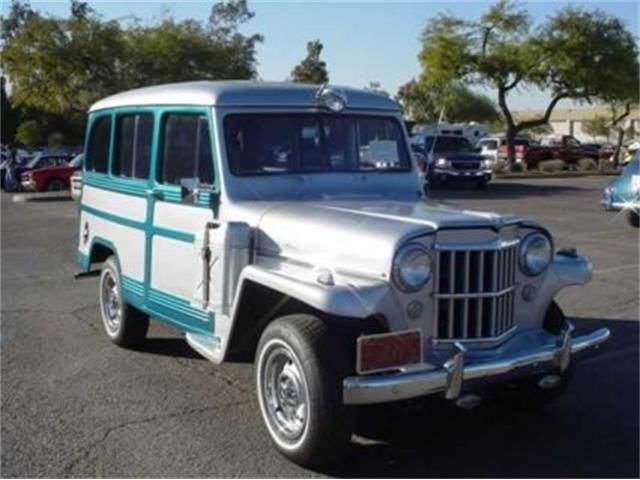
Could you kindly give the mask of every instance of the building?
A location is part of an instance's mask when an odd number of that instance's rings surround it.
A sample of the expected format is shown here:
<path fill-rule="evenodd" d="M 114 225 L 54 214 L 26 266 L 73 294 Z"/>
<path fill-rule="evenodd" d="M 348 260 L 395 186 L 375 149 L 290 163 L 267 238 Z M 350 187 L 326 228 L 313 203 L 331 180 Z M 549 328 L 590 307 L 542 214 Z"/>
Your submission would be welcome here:
<path fill-rule="evenodd" d="M 555 135 L 571 135 L 583 142 L 615 142 L 617 138 L 617 134 L 614 130 L 610 131 L 608 136 L 594 137 L 588 134 L 583 131 L 583 125 L 588 121 L 601 117 L 607 119 L 611 118 L 611 109 L 607 106 L 596 106 L 592 107 L 558 108 L 553 111 L 549 123 Z M 638 137 L 640 133 L 640 111 L 637 107 L 632 109 L 630 115 L 623 120 L 622 124 L 626 131 L 635 132 L 634 137 Z M 515 112 L 515 117 L 521 120 L 529 118 L 541 118 L 544 114 L 544 110 L 529 110 L 523 111 Z M 625 140 L 630 140 L 631 136 L 627 136 Z"/>

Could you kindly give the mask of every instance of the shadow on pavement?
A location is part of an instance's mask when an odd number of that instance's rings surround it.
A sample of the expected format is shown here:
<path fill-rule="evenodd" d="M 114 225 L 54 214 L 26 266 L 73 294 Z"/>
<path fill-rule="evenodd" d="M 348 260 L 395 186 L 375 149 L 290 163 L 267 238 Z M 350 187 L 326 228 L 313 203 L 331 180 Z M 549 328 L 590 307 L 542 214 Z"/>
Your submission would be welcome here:
<path fill-rule="evenodd" d="M 325 473 L 340 477 L 633 477 L 639 476 L 638 360 L 638 321 L 582 319 L 573 319 L 578 330 L 590 330 L 604 326 L 612 329 L 612 337 L 598 354 L 584 357 L 576 369 L 571 385 L 564 396 L 545 410 L 535 414 L 517 413 L 488 402 L 471 411 L 461 410 L 438 399 L 429 399 L 418 403 L 390 405 L 368 409 L 359 418 L 359 434 L 365 438 L 365 444 L 354 444 L 354 452 L 341 467 Z"/>
<path fill-rule="evenodd" d="M 181 358 L 185 358 L 199 360 L 206 360 L 202 356 L 193 350 L 187 343 L 185 339 L 183 337 L 179 338 L 148 338 L 143 342 L 135 346 L 134 350 L 143 353 Z"/>

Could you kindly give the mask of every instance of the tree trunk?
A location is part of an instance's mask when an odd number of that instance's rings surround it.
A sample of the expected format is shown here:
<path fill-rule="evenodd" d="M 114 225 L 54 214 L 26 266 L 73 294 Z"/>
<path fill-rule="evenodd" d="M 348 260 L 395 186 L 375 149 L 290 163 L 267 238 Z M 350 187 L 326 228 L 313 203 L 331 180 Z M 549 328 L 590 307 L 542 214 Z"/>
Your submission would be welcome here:
<path fill-rule="evenodd" d="M 515 140 L 517 133 L 515 126 L 516 125 L 508 124 L 506 132 L 507 154 L 507 166 L 509 171 L 512 171 L 516 161 Z"/>
<path fill-rule="evenodd" d="M 620 162 L 620 155 L 625 132 L 623 127 L 619 127 L 617 128 L 618 132 L 618 135 L 616 147 L 613 157 L 613 164 L 614 168 L 618 167 L 618 166 Z"/>

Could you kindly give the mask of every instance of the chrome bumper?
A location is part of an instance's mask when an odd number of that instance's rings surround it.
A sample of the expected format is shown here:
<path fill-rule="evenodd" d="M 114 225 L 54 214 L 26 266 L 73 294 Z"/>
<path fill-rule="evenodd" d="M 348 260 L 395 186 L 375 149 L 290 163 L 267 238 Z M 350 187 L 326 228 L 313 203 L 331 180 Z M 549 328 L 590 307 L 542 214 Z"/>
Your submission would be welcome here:
<path fill-rule="evenodd" d="M 358 405 L 382 403 L 413 398 L 440 392 L 444 392 L 445 399 L 454 399 L 459 396 L 466 381 L 499 376 L 515 373 L 528 367 L 547 367 L 563 373 L 569 365 L 572 355 L 583 350 L 595 347 L 608 339 L 611 332 L 604 327 L 589 334 L 572 338 L 573 326 L 568 322 L 563 334 L 550 340 L 543 339 L 530 349 L 513 349 L 508 353 L 495 359 L 467 362 L 468 351 L 460 343 L 456 343 L 457 352 L 438 367 L 427 365 L 420 368 L 389 374 L 347 377 L 343 382 L 343 403 L 350 405 Z"/>
<path fill-rule="evenodd" d="M 22 188 L 27 191 L 36 191 L 36 185 L 35 181 L 31 180 L 22 180 L 21 183 Z"/>

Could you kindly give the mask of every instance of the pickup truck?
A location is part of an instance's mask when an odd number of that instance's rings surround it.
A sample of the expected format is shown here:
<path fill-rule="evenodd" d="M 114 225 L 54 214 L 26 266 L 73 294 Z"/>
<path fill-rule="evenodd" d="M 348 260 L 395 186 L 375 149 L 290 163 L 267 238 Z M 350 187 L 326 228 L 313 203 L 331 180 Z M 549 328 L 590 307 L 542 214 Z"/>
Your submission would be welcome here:
<path fill-rule="evenodd" d="M 540 162 L 545 160 L 558 159 L 562 160 L 568 165 L 574 165 L 582 158 L 591 158 L 597 161 L 599 158 L 607 156 L 607 152 L 592 145 L 582 144 L 572 136 L 568 135 L 564 135 L 560 137 L 546 137 L 538 145 L 526 139 L 516 139 L 516 160 L 525 164 L 528 170 L 537 169 Z M 507 155 L 507 147 L 506 143 L 499 148 L 499 158 L 506 161 Z"/>

